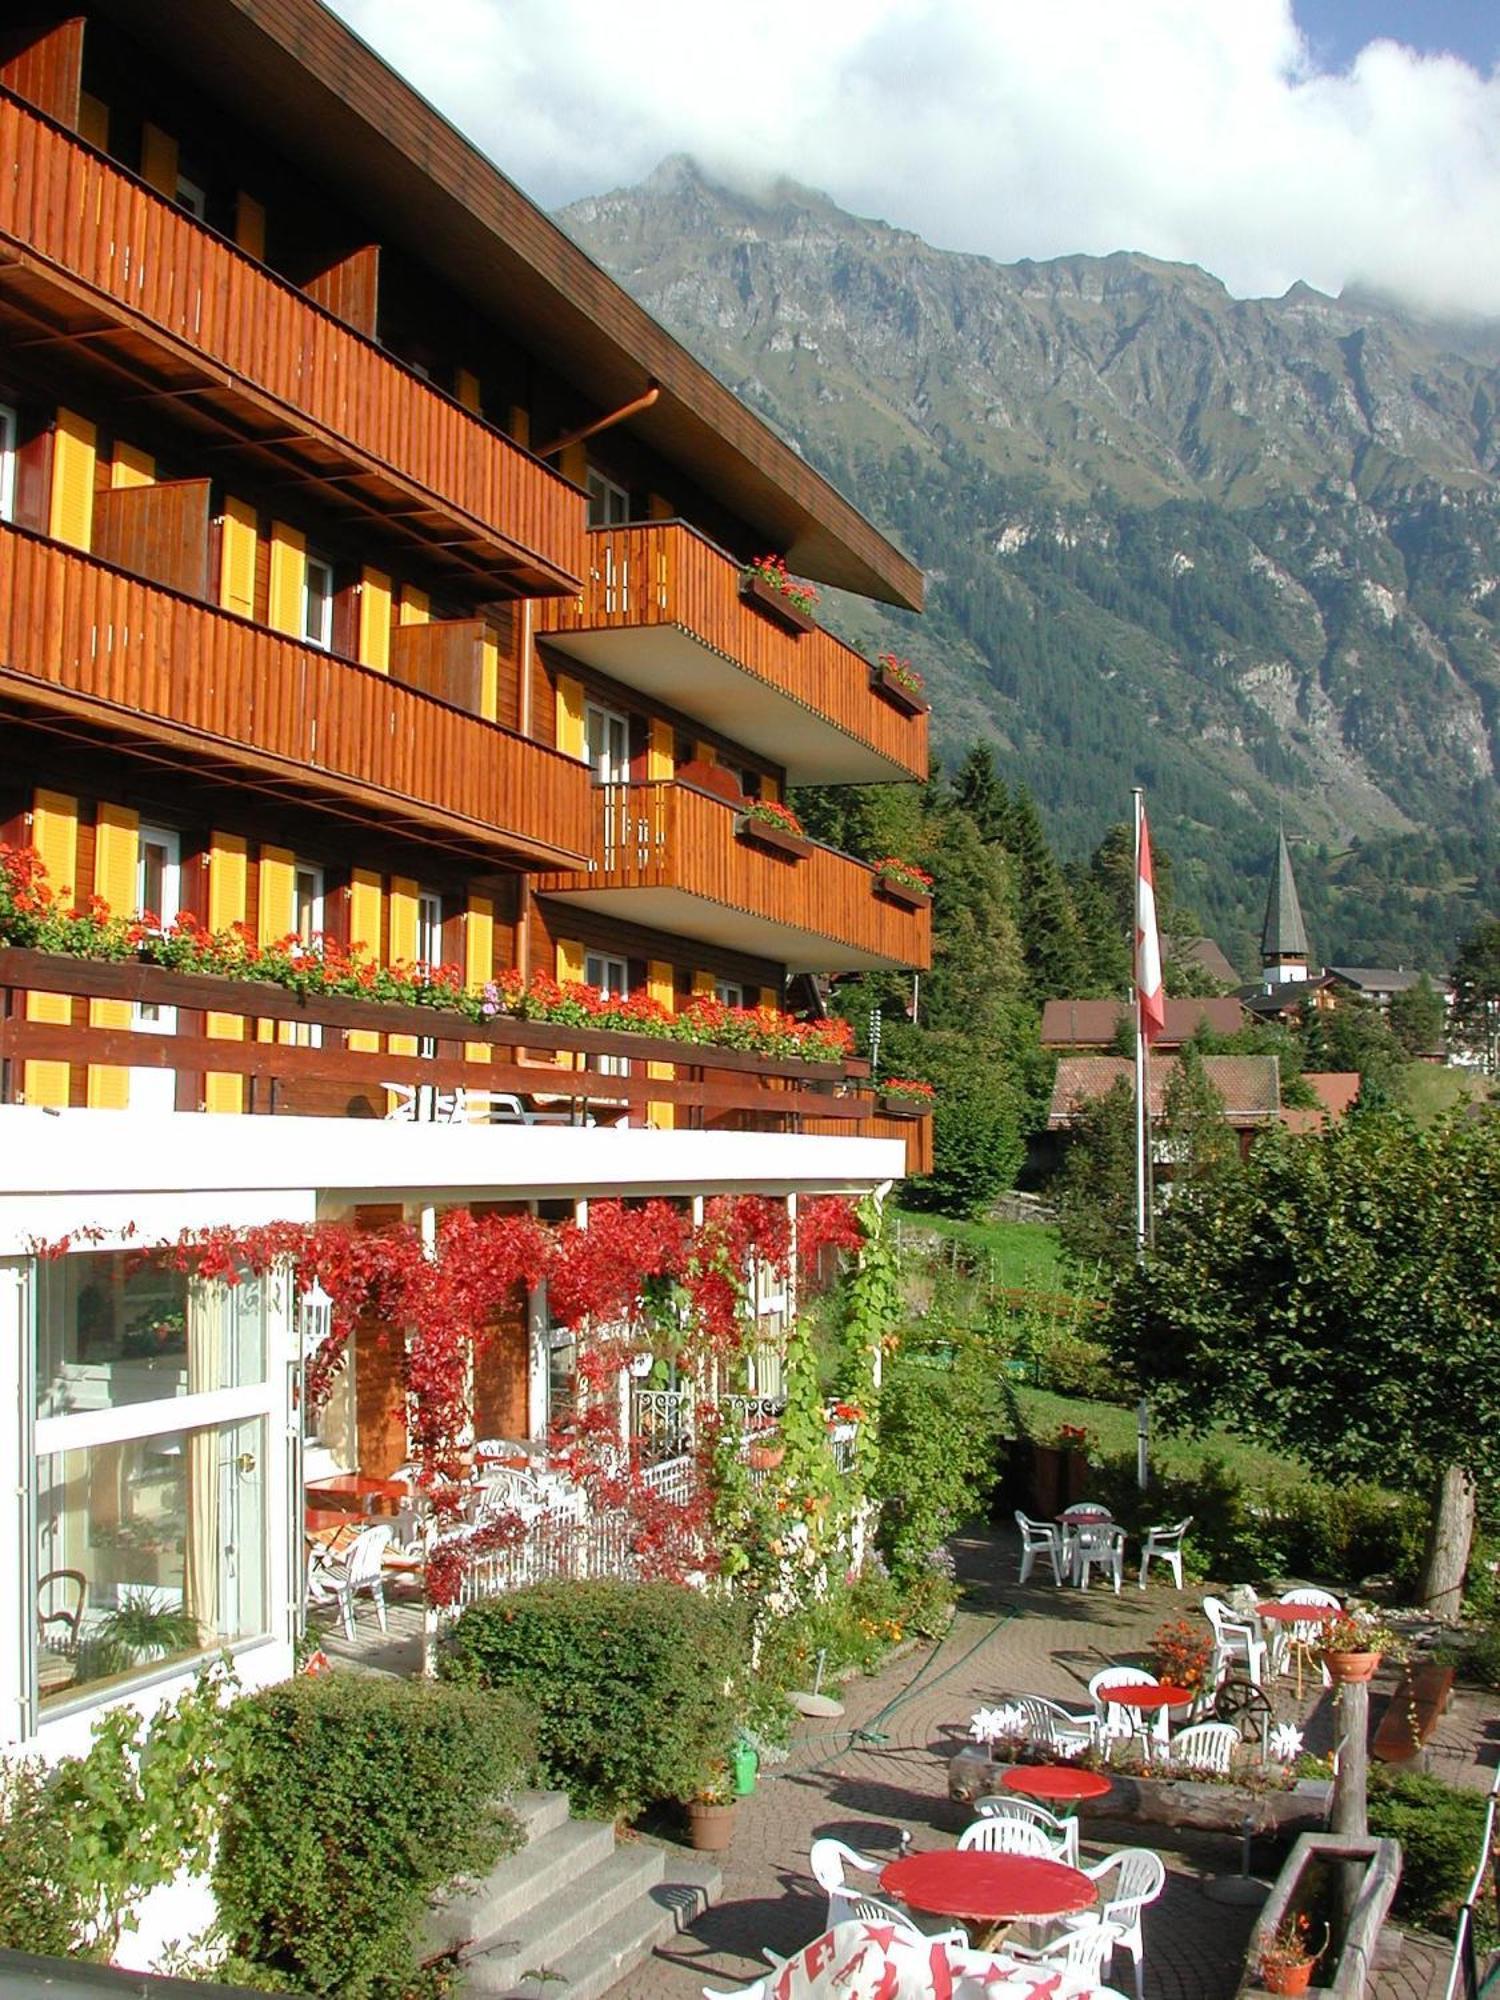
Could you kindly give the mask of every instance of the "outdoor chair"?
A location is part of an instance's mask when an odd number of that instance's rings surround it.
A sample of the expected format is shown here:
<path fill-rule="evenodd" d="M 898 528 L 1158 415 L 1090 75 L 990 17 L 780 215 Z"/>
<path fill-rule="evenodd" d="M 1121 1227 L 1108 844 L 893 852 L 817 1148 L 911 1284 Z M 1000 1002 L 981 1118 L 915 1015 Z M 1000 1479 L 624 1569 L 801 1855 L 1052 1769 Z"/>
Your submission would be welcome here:
<path fill-rule="evenodd" d="M 72 1654 L 77 1648 L 87 1596 L 87 1578 L 83 1572 L 68 1567 L 44 1571 L 37 1581 L 37 1627 L 44 1644 L 54 1650 Z"/>
<path fill-rule="evenodd" d="M 1160 1898 L 1167 1874 L 1159 1855 L 1146 1848 L 1128 1848 L 1114 1852 L 1095 1865 L 1082 1871 L 1099 1886 L 1101 1901 L 1096 1911 L 1064 1920 L 1073 1928 L 1100 1921 L 1115 1927 L 1119 1934 L 1113 1949 L 1129 1951 L 1133 1961 L 1136 2000 L 1144 2000 L 1144 1944 L 1141 1912 L 1145 1905 Z M 1107 1880 L 1112 1874 L 1118 1877 L 1112 1884 Z"/>
<path fill-rule="evenodd" d="M 1224 1678 L 1231 1666 L 1237 1662 L 1244 1665 L 1249 1678 L 1256 1687 L 1262 1687 L 1266 1676 L 1267 1648 L 1256 1623 L 1249 1617 L 1236 1617 L 1230 1606 L 1217 1596 L 1207 1595 L 1202 1600 L 1202 1607 L 1214 1632 L 1213 1678 L 1216 1684 Z"/>
<path fill-rule="evenodd" d="M 1278 1625 L 1270 1637 L 1270 1671 L 1274 1676 L 1283 1672 L 1289 1657 L 1296 1651 L 1309 1661 L 1317 1656 L 1322 1630 L 1321 1620 L 1308 1620 L 1289 1625 Z M 1341 1600 L 1331 1592 L 1312 1586 L 1301 1586 L 1281 1593 L 1280 1602 L 1341 1610 Z M 1329 1675 L 1319 1660 L 1324 1685 L 1329 1685 Z"/>
<path fill-rule="evenodd" d="M 1092 1983 L 1101 1979 L 1104 1965 L 1112 1956 L 1121 1936 L 1119 1927 L 1093 1915 L 1060 1937 L 1041 1947 L 1028 1947 L 1006 1940 L 1005 1953 L 1026 1965 L 1039 1965 L 1081 1977 Z"/>
<path fill-rule="evenodd" d="M 1100 1695 L 1103 1686 L 1156 1686 L 1159 1678 L 1142 1668 L 1123 1666 L 1108 1668 L 1094 1675 L 1088 1684 L 1088 1691 L 1095 1705 L 1099 1738 L 1103 1745 L 1139 1736 L 1148 1753 L 1155 1749 L 1165 1750 L 1168 1740 L 1168 1713 L 1164 1708 L 1151 1711 L 1132 1709 L 1124 1704 L 1109 1702 Z"/>
<path fill-rule="evenodd" d="M 812 1841 L 809 1852 L 809 1865 L 815 1881 L 828 1897 L 827 1929 L 847 1919 L 855 1898 L 849 1883 L 847 1871 L 853 1869 L 877 1878 L 883 1864 L 830 1837 L 819 1837 Z"/>
<path fill-rule="evenodd" d="M 1029 1856 L 1042 1859 L 1065 1861 L 1064 1842 L 1054 1840 L 1036 1823 L 1022 1819 L 987 1815 L 977 1819 L 963 1830 L 956 1844 L 961 1851 L 975 1850 L 990 1853 Z"/>
<path fill-rule="evenodd" d="M 1190 1725 L 1170 1740 L 1169 1753 L 1172 1763 L 1184 1768 L 1204 1770 L 1226 1776 L 1230 1770 L 1232 1752 L 1241 1740 L 1238 1730 L 1231 1724 L 1220 1722 L 1208 1722 Z"/>
<path fill-rule="evenodd" d="M 1065 1757 L 1077 1756 L 1095 1745 L 1097 1733 L 1094 1714 L 1075 1713 L 1044 1697 L 1029 1695 L 1017 1698 L 1024 1715 L 1027 1737 L 1032 1743 L 1053 1749 Z"/>
<path fill-rule="evenodd" d="M 383 1558 L 394 1534 L 392 1524 L 385 1523 L 363 1530 L 343 1553 L 316 1561 L 308 1576 L 309 1596 L 315 1601 L 326 1601 L 331 1597 L 337 1602 L 346 1638 L 352 1641 L 355 1636 L 354 1598 L 362 1591 L 372 1597 L 381 1633 L 388 1631 L 384 1592 Z"/>
<path fill-rule="evenodd" d="M 1139 1587 L 1145 1589 L 1148 1566 L 1153 1559 L 1167 1564 L 1171 1570 L 1177 1590 L 1184 1589 L 1182 1541 L 1194 1517 L 1190 1516 L 1172 1525 L 1154 1525 L 1147 1528 L 1142 1548 Z"/>
<path fill-rule="evenodd" d="M 1123 1529 L 1113 1526 L 1086 1527 L 1076 1530 L 1074 1565 L 1078 1587 L 1086 1590 L 1089 1586 L 1091 1569 L 1098 1569 L 1113 1580 L 1115 1595 L 1121 1593 L 1126 1536 Z"/>
<path fill-rule="evenodd" d="M 992 1794 L 974 1802 L 974 1810 L 978 1819 L 1016 1820 L 1034 1825 L 1055 1843 L 1061 1843 L 1060 1859 L 1077 1868 L 1079 1853 L 1079 1822 L 1077 1817 L 1061 1818 L 1034 1801 L 1013 1794 Z"/>
<path fill-rule="evenodd" d="M 1021 1536 L 1019 1581 L 1024 1584 L 1028 1579 L 1039 1555 L 1044 1555 L 1051 1564 L 1055 1582 L 1061 1586 L 1063 1579 L 1063 1560 L 1062 1539 L 1058 1529 L 1053 1524 L 1030 1519 L 1020 1510 L 1015 1510 L 1015 1517 Z"/>

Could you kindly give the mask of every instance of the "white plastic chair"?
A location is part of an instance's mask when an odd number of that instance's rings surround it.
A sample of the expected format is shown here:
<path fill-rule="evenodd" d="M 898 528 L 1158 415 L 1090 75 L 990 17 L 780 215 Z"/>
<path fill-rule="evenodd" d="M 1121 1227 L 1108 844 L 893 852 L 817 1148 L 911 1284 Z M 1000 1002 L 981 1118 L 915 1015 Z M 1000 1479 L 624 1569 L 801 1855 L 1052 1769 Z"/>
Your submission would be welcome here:
<path fill-rule="evenodd" d="M 1108 1526 L 1082 1526 L 1076 1531 L 1074 1562 L 1075 1577 L 1079 1588 L 1086 1590 L 1089 1586 L 1091 1569 L 1099 1569 L 1112 1579 L 1116 1596 L 1121 1592 L 1126 1538 L 1123 1528 Z"/>
<path fill-rule="evenodd" d="M 973 1802 L 977 1819 L 1011 1819 L 1036 1825 L 1053 1843 L 1061 1843 L 1061 1859 L 1071 1866 L 1079 1866 L 1079 1823 L 1076 1817 L 1060 1818 L 1035 1801 L 1010 1793 L 988 1795 Z"/>
<path fill-rule="evenodd" d="M 1224 1775 L 1229 1774 L 1232 1752 L 1241 1740 L 1239 1733 L 1230 1723 L 1208 1722 L 1191 1725 L 1171 1739 L 1169 1753 L 1172 1763 L 1185 1768 L 1205 1770 Z"/>
<path fill-rule="evenodd" d="M 1321 1620 L 1308 1620 L 1289 1625 L 1279 1625 L 1270 1637 L 1270 1671 L 1274 1676 L 1284 1671 L 1287 1659 L 1293 1648 L 1300 1648 L 1303 1656 L 1312 1659 L 1317 1655 L 1322 1629 Z M 1341 1600 L 1331 1592 L 1312 1586 L 1299 1586 L 1281 1594 L 1279 1602 L 1342 1610 Z M 1319 1662 L 1324 1685 L 1331 1683 L 1328 1671 Z"/>
<path fill-rule="evenodd" d="M 1106 1686 L 1159 1686 L 1158 1677 L 1141 1668 L 1122 1666 L 1108 1668 L 1094 1675 L 1088 1684 L 1088 1691 L 1095 1704 L 1099 1737 L 1105 1744 L 1138 1736 L 1149 1746 L 1165 1749 L 1168 1739 L 1168 1712 L 1165 1708 L 1152 1711 L 1134 1709 L 1124 1704 L 1111 1702 L 1101 1696 L 1100 1689 Z"/>
<path fill-rule="evenodd" d="M 1015 1517 L 1021 1536 L 1019 1582 L 1026 1583 L 1039 1555 L 1045 1555 L 1051 1565 L 1055 1582 L 1060 1586 L 1063 1580 L 1062 1538 L 1054 1524 L 1031 1520 L 1020 1510 L 1015 1510 Z"/>
<path fill-rule="evenodd" d="M 1202 1600 L 1202 1607 L 1215 1634 L 1214 1682 L 1221 1681 L 1234 1661 L 1242 1662 L 1252 1683 L 1261 1688 L 1266 1677 L 1267 1646 L 1256 1625 L 1248 1618 L 1237 1618 L 1227 1604 L 1217 1596 L 1207 1595 Z"/>
<path fill-rule="evenodd" d="M 1095 1745 L 1097 1733 L 1094 1714 L 1075 1713 L 1044 1697 L 1028 1695 L 1017 1698 L 1023 1712 L 1028 1740 L 1043 1747 L 1050 1748 L 1067 1758 L 1078 1755 Z"/>
<path fill-rule="evenodd" d="M 1095 1911 L 1065 1920 L 1071 1927 L 1085 1926 L 1097 1920 L 1115 1926 L 1119 1933 L 1114 1950 L 1127 1950 L 1132 1957 L 1137 2000 L 1144 2000 L 1144 1948 L 1141 1909 L 1162 1895 L 1167 1872 L 1158 1854 L 1145 1848 L 1128 1848 L 1112 1853 L 1093 1866 L 1082 1871 L 1101 1888 L 1101 1903 Z M 1107 1878 L 1116 1871 L 1118 1879 L 1106 1888 Z"/>
<path fill-rule="evenodd" d="M 1120 1938 L 1119 1927 L 1096 1917 L 1092 1917 L 1045 1946 L 1033 1948 L 1006 1941 L 1005 1952 L 1025 1964 L 1044 1966 L 1095 1982 L 1101 1979 L 1104 1963 L 1111 1958 Z"/>
<path fill-rule="evenodd" d="M 1063 1860 L 1062 1843 L 1053 1841 L 1040 1826 L 1027 1820 L 988 1815 L 975 1820 L 959 1836 L 957 1846 L 960 1851 L 973 1850 L 997 1854 L 1018 1855 L 1051 1860 Z"/>
<path fill-rule="evenodd" d="M 369 1594 L 374 1604 L 380 1631 L 388 1631 L 384 1592 L 383 1561 L 393 1535 L 392 1524 L 385 1523 L 363 1530 L 342 1555 L 326 1557 L 309 1572 L 309 1595 L 322 1602 L 330 1596 L 337 1602 L 346 1639 L 355 1637 L 355 1596 L 362 1591 Z"/>
<path fill-rule="evenodd" d="M 828 1897 L 826 1928 L 832 1929 L 838 1922 L 848 1921 L 856 1898 L 849 1884 L 847 1872 L 850 1868 L 877 1878 L 883 1864 L 830 1837 L 820 1837 L 813 1840 L 809 1852 L 809 1863 L 814 1879 Z"/>
<path fill-rule="evenodd" d="M 1171 1569 L 1175 1586 L 1179 1590 L 1184 1589 L 1182 1541 L 1194 1517 L 1190 1516 L 1172 1525 L 1154 1525 L 1147 1528 L 1142 1548 L 1139 1587 L 1145 1589 L 1148 1565 L 1153 1559 L 1165 1562 Z"/>

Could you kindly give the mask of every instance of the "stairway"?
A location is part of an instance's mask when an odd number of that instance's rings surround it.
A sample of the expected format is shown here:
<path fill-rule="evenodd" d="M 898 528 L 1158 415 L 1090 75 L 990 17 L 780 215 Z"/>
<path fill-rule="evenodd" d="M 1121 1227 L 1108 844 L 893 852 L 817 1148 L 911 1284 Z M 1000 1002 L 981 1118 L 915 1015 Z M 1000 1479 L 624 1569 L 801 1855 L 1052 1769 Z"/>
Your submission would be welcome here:
<path fill-rule="evenodd" d="M 565 1793 L 520 1794 L 513 1807 L 525 1830 L 526 1845 L 468 1888 L 444 1901 L 429 1915 L 426 1928 L 428 1953 L 459 1945 L 460 1992 L 474 2000 L 598 2000 L 661 1941 L 689 1923 L 719 1894 L 720 1870 L 709 1859 L 679 1855 L 645 1838 L 617 1845 L 612 1825 L 572 1819 Z"/>

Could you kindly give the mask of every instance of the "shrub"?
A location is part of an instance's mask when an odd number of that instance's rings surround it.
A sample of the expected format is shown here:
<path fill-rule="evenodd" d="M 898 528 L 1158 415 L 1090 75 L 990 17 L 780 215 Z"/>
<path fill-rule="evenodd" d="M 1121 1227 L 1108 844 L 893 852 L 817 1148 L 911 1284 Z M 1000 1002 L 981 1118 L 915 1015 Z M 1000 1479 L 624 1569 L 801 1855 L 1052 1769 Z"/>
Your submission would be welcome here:
<path fill-rule="evenodd" d="M 1268 1495 L 1267 1505 L 1284 1532 L 1289 1573 L 1336 1578 L 1353 1585 L 1371 1576 L 1391 1576 L 1397 1595 L 1409 1595 L 1419 1574 L 1428 1512 L 1417 1496 L 1391 1494 L 1374 1485 L 1356 1482 L 1341 1486 L 1308 1482 Z"/>
<path fill-rule="evenodd" d="M 238 1749 L 214 1879 L 222 1926 L 232 1948 L 228 1976 L 274 1975 L 277 1983 L 342 2000 L 397 2000 L 416 1977 L 416 1929 L 428 1895 L 457 1875 L 483 1870 L 515 1840 L 515 1823 L 497 1802 L 526 1779 L 534 1754 L 534 1720 L 514 1697 L 337 1671 L 301 1677 L 247 1697 L 233 1711 Z"/>
<path fill-rule="evenodd" d="M 897 1583 L 904 1588 L 926 1573 L 930 1556 L 959 1525 L 986 1509 L 998 1473 L 998 1451 L 1014 1399 L 997 1380 L 992 1362 L 981 1344 L 958 1341 L 942 1357 L 906 1350 L 899 1352 L 882 1383 L 878 1457 L 871 1481 L 870 1496 L 880 1503 L 878 1544 Z"/>
<path fill-rule="evenodd" d="M 566 1788 L 577 1810 L 607 1815 L 632 1814 L 651 1802 L 693 1797 L 706 1765 L 728 1752 L 738 1721 L 733 1692 L 745 1664 L 744 1618 L 737 1607 L 671 1583 L 567 1582 L 542 1584 L 472 1606 L 461 1615 L 446 1650 L 442 1670 L 450 1682 L 512 1691 L 532 1705 L 539 1718 L 539 1762 L 546 1781 Z"/>
<path fill-rule="evenodd" d="M 30 1760 L 8 1764 L 0 1761 L 0 1948 L 59 1957 L 81 1952 L 94 1914 L 93 1903 L 72 1866 L 71 1844 L 73 1828 L 44 1767 Z"/>
<path fill-rule="evenodd" d="M 1398 1915 L 1429 1928 L 1447 1932 L 1479 1862 L 1485 1812 L 1484 1794 L 1454 1790 L 1434 1777 L 1418 1772 L 1389 1773 L 1372 1769 L 1369 1780 L 1368 1819 L 1370 1834 L 1398 1839 L 1402 1847 L 1401 1877 L 1394 1908 Z"/>
<path fill-rule="evenodd" d="M 1105 1348 L 1098 1343 L 1053 1327 L 1039 1337 L 1034 1349 L 1037 1384 L 1041 1387 L 1060 1395 L 1120 1403 L 1125 1387 Z"/>

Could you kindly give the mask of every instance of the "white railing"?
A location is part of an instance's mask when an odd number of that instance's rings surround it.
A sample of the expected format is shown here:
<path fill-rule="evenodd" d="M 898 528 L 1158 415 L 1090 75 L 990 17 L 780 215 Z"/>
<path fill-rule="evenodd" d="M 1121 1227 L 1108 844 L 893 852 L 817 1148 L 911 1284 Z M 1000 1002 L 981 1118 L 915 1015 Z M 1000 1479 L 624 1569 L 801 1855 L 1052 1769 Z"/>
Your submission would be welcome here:
<path fill-rule="evenodd" d="M 1482 1844 L 1468 1895 L 1459 1911 L 1452 1957 L 1444 2000 L 1479 2000 L 1479 1996 L 1492 1990 L 1493 1965 L 1488 1973 L 1481 1975 L 1475 1932 L 1475 1911 L 1485 1894 L 1495 1830 L 1497 1807 L 1500 1802 L 1500 1772 L 1498 1770 L 1489 1792 Z"/>
<path fill-rule="evenodd" d="M 645 1468 L 641 1475 L 642 1484 L 662 1498 L 685 1507 L 692 1498 L 696 1471 L 695 1462 L 690 1455 L 684 1454 Z"/>
<path fill-rule="evenodd" d="M 673 1459 L 691 1450 L 693 1435 L 693 1397 L 690 1391 L 631 1388 L 631 1440 L 645 1452 L 662 1459 Z"/>

